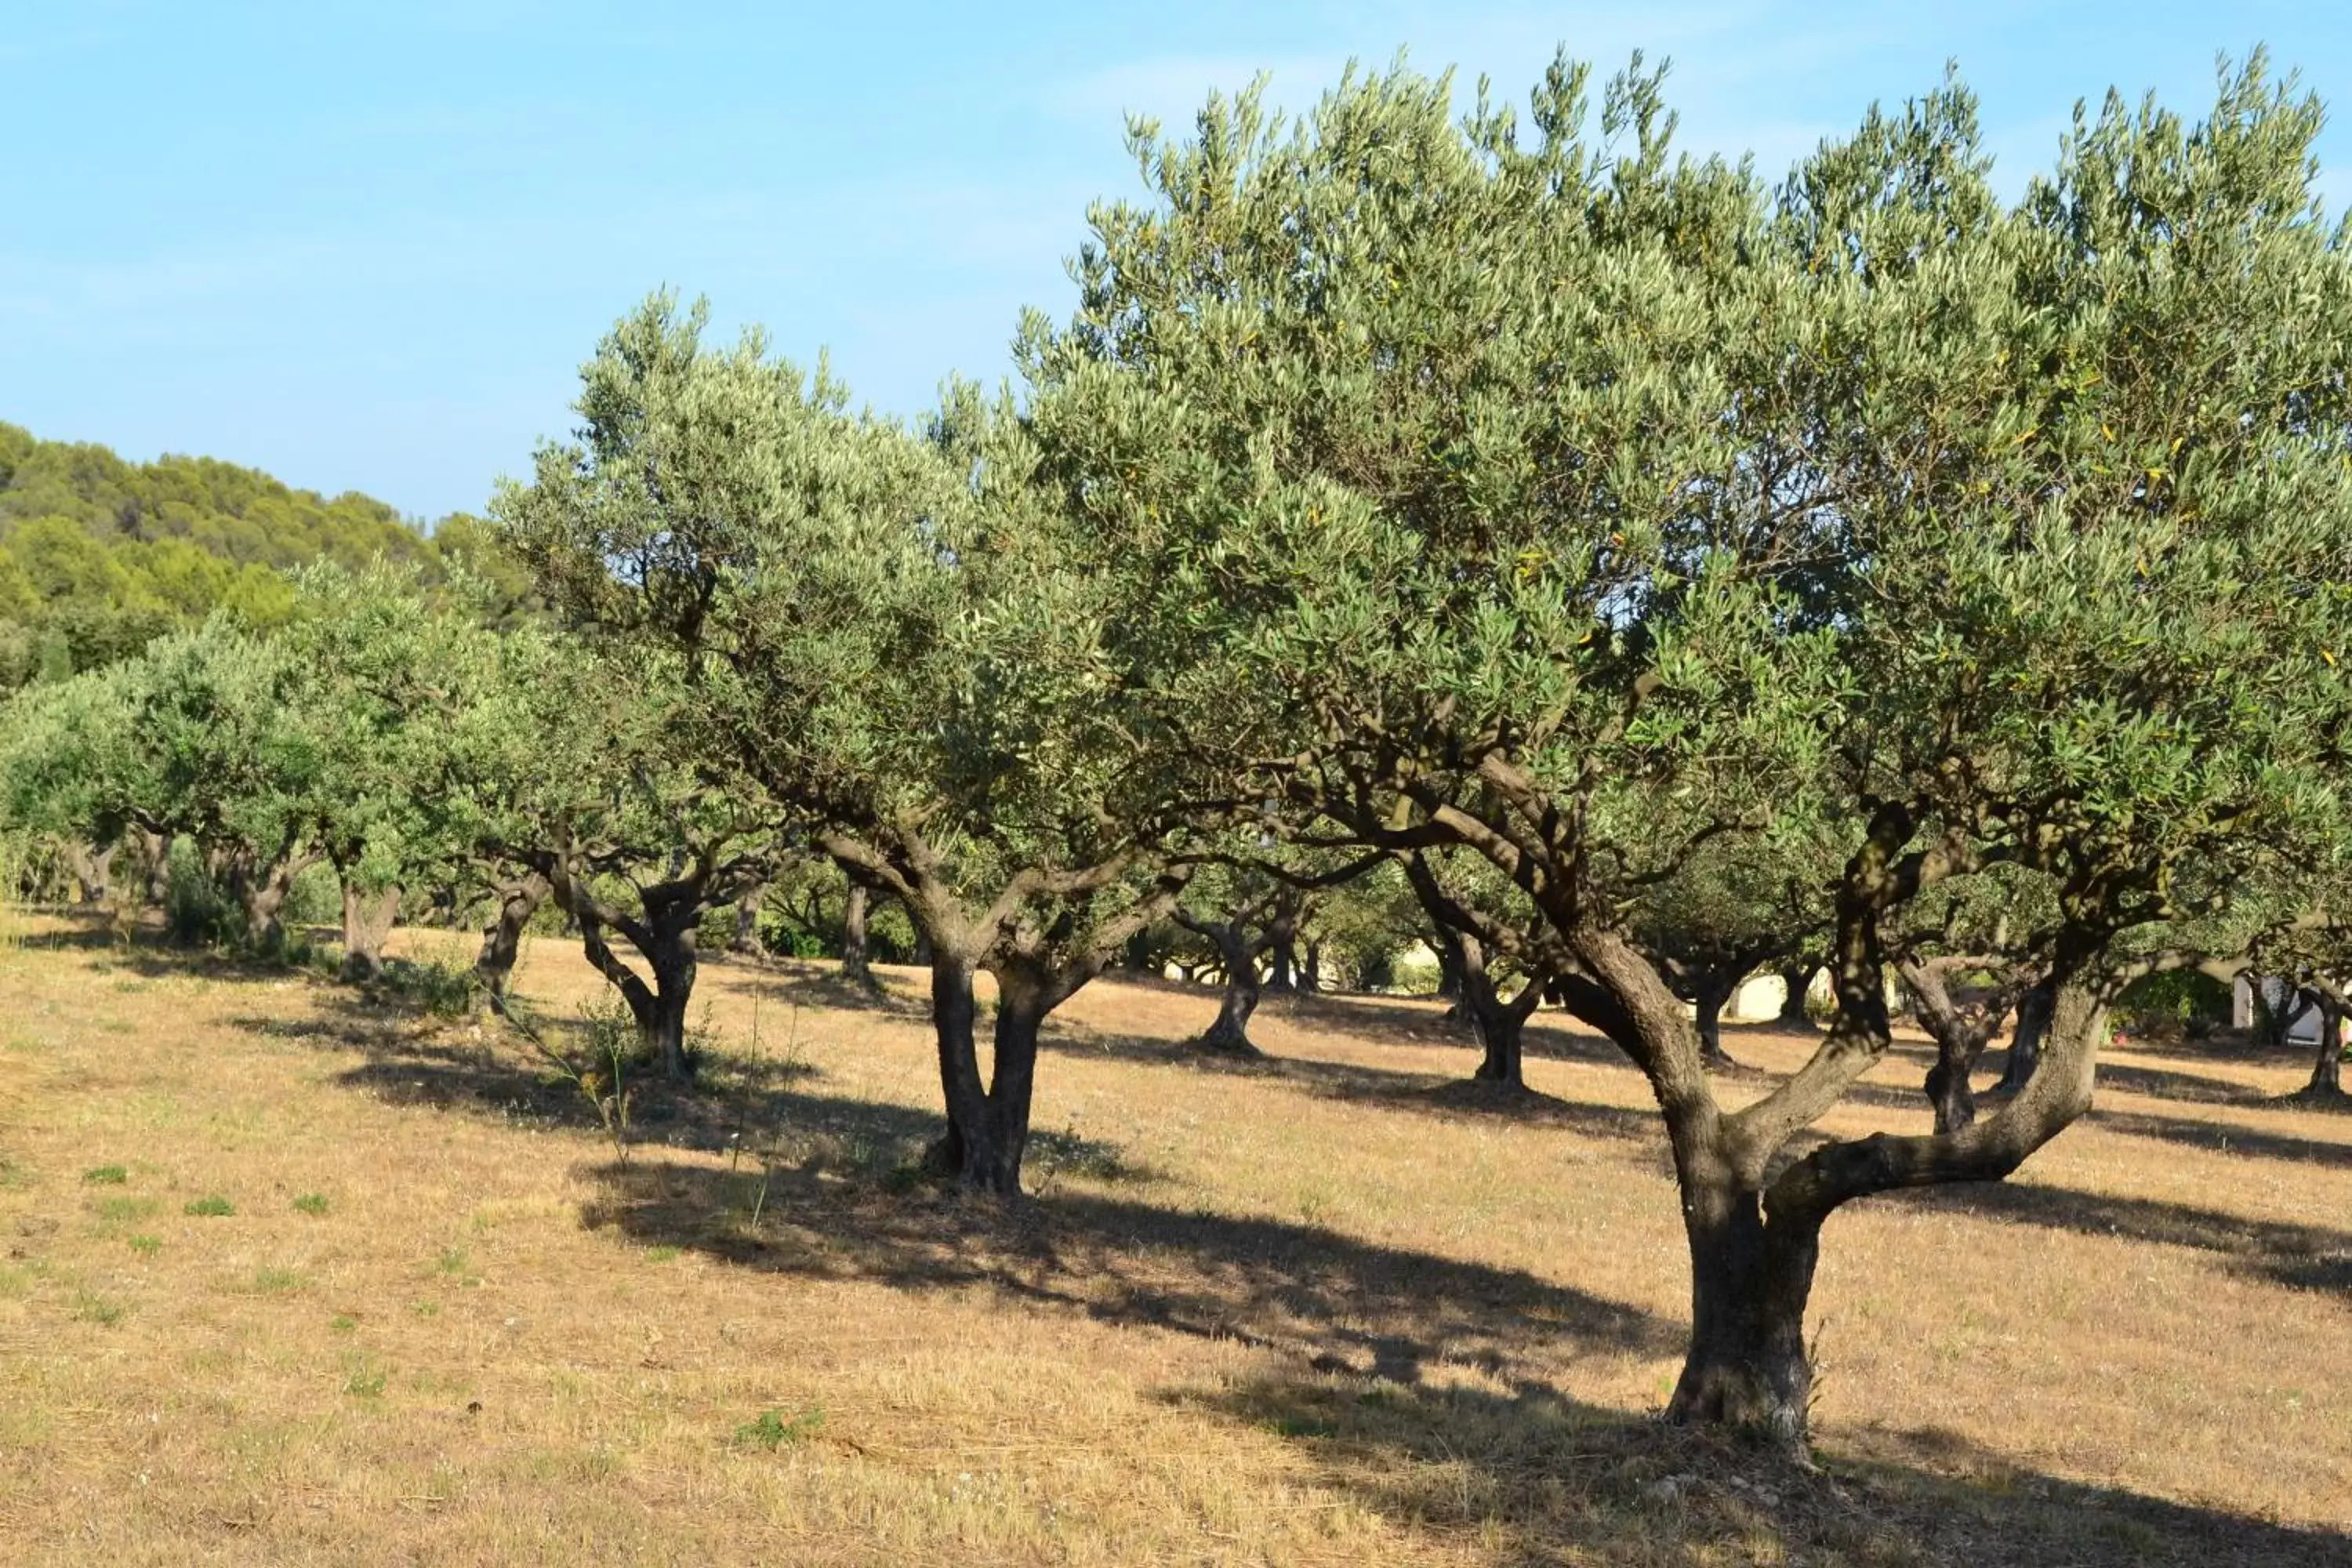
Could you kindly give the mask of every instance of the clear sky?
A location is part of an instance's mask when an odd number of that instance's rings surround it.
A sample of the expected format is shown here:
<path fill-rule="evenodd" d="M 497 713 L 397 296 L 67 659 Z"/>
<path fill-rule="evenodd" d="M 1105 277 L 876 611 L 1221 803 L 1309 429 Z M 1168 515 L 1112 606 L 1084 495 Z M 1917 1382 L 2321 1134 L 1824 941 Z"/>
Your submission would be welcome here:
<path fill-rule="evenodd" d="M 1559 44 L 1611 70 L 1636 47 L 1671 58 L 1686 145 L 1755 153 L 1772 174 L 1879 99 L 1896 100 L 1932 86 L 1950 58 L 1978 90 L 2005 187 L 2048 161 L 2074 100 L 2116 86 L 2192 110 L 2210 102 L 2215 57 L 2262 42 L 2352 118 L 2352 15 L 2332 0 L 2299 4 L 1748 3 L 1531 5 L 1248 3 L 967 5 L 562 5 L 527 0 L 411 0 L 371 5 L 0 0 L 0 416 L 50 437 L 103 441 L 132 458 L 194 451 L 253 464 L 317 489 L 363 489 L 422 517 L 482 506 L 495 475 L 523 471 L 536 438 L 565 430 L 573 371 L 612 319 L 657 284 L 709 295 L 720 323 L 764 322 L 782 350 L 805 362 L 823 347 L 864 401 L 913 413 L 949 371 L 998 376 L 1019 307 L 1067 308 L 1063 259 L 1081 239 L 1087 200 L 1139 189 L 1120 141 L 1126 110 L 1181 122 L 1207 92 L 1269 69 L 1277 102 L 1307 105 L 1349 58 L 1460 68 L 1520 99 Z M 2323 148 L 2334 193 L 2352 197 L 2352 135 L 2332 129 Z"/>

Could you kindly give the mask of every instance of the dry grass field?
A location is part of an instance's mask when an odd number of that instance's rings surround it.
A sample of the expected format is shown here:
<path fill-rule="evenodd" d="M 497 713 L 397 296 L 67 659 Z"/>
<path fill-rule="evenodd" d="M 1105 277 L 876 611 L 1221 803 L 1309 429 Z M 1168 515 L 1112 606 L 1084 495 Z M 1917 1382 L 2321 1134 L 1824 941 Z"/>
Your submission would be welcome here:
<path fill-rule="evenodd" d="M 2299 1082 L 2301 1064 L 2214 1049 L 2114 1057 L 2095 1112 L 2004 1187 L 1858 1206 L 1832 1223 L 1818 1295 L 1820 1472 L 1767 1470 L 1648 1421 L 1672 1383 L 1687 1307 L 1675 1196 L 1640 1079 L 1590 1037 L 1540 1026 L 1529 1042 L 1537 1105 L 1498 1109 L 1454 1085 L 1472 1062 L 1424 1004 L 1322 997 L 1261 1012 L 1264 1065 L 1205 1063 L 1183 1048 L 1214 997 L 1176 986 L 1097 984 L 1067 1009 L 1041 1067 L 1033 1205 L 1008 1221 L 902 1179 L 933 1122 L 929 1046 L 912 973 L 880 1004 L 842 994 L 826 966 L 711 964 L 702 983 L 713 1067 L 692 1096 L 641 1098 L 625 1162 L 581 1101 L 509 1037 L 304 975 L 251 971 L 53 920 L 0 952 L 0 1563 L 1761 1564 L 2352 1563 L 2352 1121 L 2263 1102 Z M 540 943 L 520 979 L 550 1017 L 593 996 L 576 952 Z M 1908 1059 L 1835 1126 L 1925 1127 Z M 1733 1051 L 1768 1069 L 1797 1060 L 1801 1040 L 1738 1030 Z M 411 955 L 456 957 L 455 936 L 410 933 Z"/>

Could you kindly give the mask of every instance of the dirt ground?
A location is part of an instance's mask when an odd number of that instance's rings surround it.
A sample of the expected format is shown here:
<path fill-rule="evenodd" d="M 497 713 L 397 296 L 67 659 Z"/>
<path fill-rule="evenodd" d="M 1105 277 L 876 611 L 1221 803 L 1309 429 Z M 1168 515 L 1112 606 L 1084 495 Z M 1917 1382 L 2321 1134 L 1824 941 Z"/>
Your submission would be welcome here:
<path fill-rule="evenodd" d="M 1269 1001 L 1255 1027 L 1265 1063 L 1204 1060 L 1185 1045 L 1214 1011 L 1213 993 L 1169 984 L 1097 983 L 1064 1010 L 1041 1064 L 1031 1205 L 1011 1219 L 908 1180 L 908 1162 L 936 1128 L 936 1079 L 916 974 L 894 972 L 879 1002 L 844 990 L 828 964 L 708 965 L 697 1006 L 709 1068 L 690 1095 L 643 1089 L 617 1147 L 577 1092 L 507 1032 L 300 973 L 260 971 L 47 920 L 0 949 L 0 1563 L 2352 1563 L 2352 1119 L 2278 1106 L 2305 1065 L 2220 1047 L 2117 1052 L 2104 1065 L 2096 1110 L 2005 1184 L 1859 1205 L 1832 1222 L 1815 1303 L 1820 1471 L 1777 1470 L 1656 1426 L 1688 1317 L 1675 1193 L 1643 1081 L 1599 1040 L 1541 1019 L 1529 1038 L 1533 1104 L 1501 1106 L 1460 1086 L 1475 1058 L 1426 1003 L 1377 997 Z M 1885 1064 L 1830 1130 L 1925 1129 L 1917 1052 Z M 548 941 L 528 953 L 520 984 L 551 1022 L 594 1000 L 577 951 Z M 1808 1047 L 1799 1037 L 1735 1028 L 1729 1047 L 1755 1068 L 1787 1070 Z M 456 933 L 404 932 L 395 948 L 418 964 L 462 960 Z"/>

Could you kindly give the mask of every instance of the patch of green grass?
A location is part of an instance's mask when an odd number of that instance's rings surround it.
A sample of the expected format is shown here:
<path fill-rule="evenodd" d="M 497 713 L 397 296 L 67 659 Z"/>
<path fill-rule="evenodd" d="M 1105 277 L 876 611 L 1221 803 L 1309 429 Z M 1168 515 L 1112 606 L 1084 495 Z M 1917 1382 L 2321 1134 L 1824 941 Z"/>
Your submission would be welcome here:
<path fill-rule="evenodd" d="M 467 1266 L 467 1256 L 464 1249 L 457 1247 L 447 1247 L 443 1250 L 437 1261 L 436 1268 L 444 1274 L 457 1276 L 465 1273 Z"/>
<path fill-rule="evenodd" d="M 110 1164 L 92 1168 L 85 1171 L 82 1177 L 85 1183 L 94 1184 L 125 1184 L 128 1180 L 127 1168 L 120 1164 Z"/>
<path fill-rule="evenodd" d="M 376 1398 L 383 1394 L 388 1380 L 387 1371 L 362 1354 L 353 1353 L 345 1357 L 343 1392 L 347 1394 L 362 1398 Z"/>
<path fill-rule="evenodd" d="M 351 1333 L 355 1331 L 358 1326 L 356 1318 L 348 1313 L 337 1313 L 330 1321 L 330 1331 L 339 1333 Z"/>
<path fill-rule="evenodd" d="M 324 1194 L 313 1193 L 298 1196 L 292 1202 L 292 1207 L 297 1211 L 310 1215 L 322 1215 L 328 1212 L 329 1202 Z"/>
<path fill-rule="evenodd" d="M 125 1313 L 125 1308 L 91 1291 L 84 1290 L 77 1292 L 72 1314 L 79 1320 L 110 1327 L 120 1322 Z"/>
<path fill-rule="evenodd" d="M 418 1317 L 427 1319 L 436 1317 L 441 1310 L 439 1302 L 427 1300 L 421 1300 L 413 1303 L 411 1310 Z"/>
<path fill-rule="evenodd" d="M 1327 1420 L 1307 1417 L 1286 1416 L 1274 1419 L 1268 1424 L 1271 1430 L 1278 1436 L 1290 1438 L 1320 1438 L 1337 1436 L 1339 1430 L 1336 1424 Z"/>
<path fill-rule="evenodd" d="M 191 1202 L 184 1206 L 184 1212 L 189 1215 L 205 1216 L 226 1216 L 235 1214 L 234 1205 L 225 1196 L 213 1194 Z"/>
<path fill-rule="evenodd" d="M 646 1249 L 646 1259 L 650 1263 L 662 1264 L 674 1261 L 681 1256 L 681 1247 L 669 1245 L 660 1245 Z"/>
<path fill-rule="evenodd" d="M 106 1222 L 115 1224 L 128 1223 L 149 1217 L 158 1211 L 160 1204 L 152 1198 L 122 1196 L 101 1200 L 98 1207 L 100 1217 Z"/>
<path fill-rule="evenodd" d="M 163 1244 L 161 1238 L 149 1235 L 135 1235 L 128 1238 L 128 1246 L 143 1257 L 152 1257 L 161 1250 Z"/>
<path fill-rule="evenodd" d="M 803 1441 L 822 1429 L 825 1415 L 821 1407 L 812 1407 L 786 1419 L 779 1410 L 768 1410 L 754 1420 L 738 1426 L 733 1436 L 738 1446 L 757 1447 L 772 1451 L 784 1446 Z"/>
<path fill-rule="evenodd" d="M 290 1268 L 266 1267 L 257 1270 L 254 1281 L 255 1289 L 265 1293 L 278 1294 L 296 1292 L 307 1288 L 308 1282 L 304 1276 Z"/>

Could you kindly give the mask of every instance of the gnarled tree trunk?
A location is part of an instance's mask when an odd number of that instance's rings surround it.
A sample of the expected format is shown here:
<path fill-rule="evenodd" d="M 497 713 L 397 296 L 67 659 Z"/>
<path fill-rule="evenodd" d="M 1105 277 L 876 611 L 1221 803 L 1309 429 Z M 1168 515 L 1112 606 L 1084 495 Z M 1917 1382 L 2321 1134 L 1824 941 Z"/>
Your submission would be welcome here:
<path fill-rule="evenodd" d="M 227 846 L 218 858 L 218 879 L 237 903 L 245 922 L 245 942 L 259 955 L 274 957 L 283 952 L 286 942 L 281 911 L 296 878 L 321 858 L 316 850 L 295 854 L 290 841 L 280 846 L 277 855 L 265 858 L 247 845 Z"/>
<path fill-rule="evenodd" d="M 1504 998 L 1485 962 L 1484 945 L 1475 937 L 1465 935 L 1459 939 L 1464 961 L 1461 1006 L 1467 1016 L 1483 1055 L 1473 1079 L 1518 1089 L 1524 1089 L 1524 1027 L 1541 1000 L 1549 976 L 1539 973 L 1528 976 L 1512 997 Z"/>
<path fill-rule="evenodd" d="M 1952 975 L 1962 969 L 1992 967 L 1982 961 L 1960 959 L 1906 959 L 1897 963 L 1897 972 L 1912 998 L 1916 1016 L 1937 1047 L 1937 1059 L 1926 1075 L 1925 1090 L 1933 1109 L 1937 1131 L 1954 1132 L 1973 1123 L 1978 1110 L 1970 1079 L 1980 1058 L 2017 996 L 2013 985 L 1998 986 L 1990 997 L 1970 1005 L 1956 1001 L 1949 985 Z"/>
<path fill-rule="evenodd" d="M 341 921 L 344 953 L 341 971 L 345 980 L 363 982 L 380 978 L 383 969 L 382 950 L 396 921 L 403 890 L 396 886 L 368 891 L 345 879 L 341 886 Z"/>
<path fill-rule="evenodd" d="M 1218 1013 L 1197 1042 L 1207 1050 L 1252 1058 L 1262 1054 L 1248 1036 L 1247 1026 L 1260 997 L 1260 983 L 1256 966 L 1256 946 L 1239 920 L 1202 921 L 1179 910 L 1173 916 L 1181 924 L 1215 942 L 1225 976 Z"/>
<path fill-rule="evenodd" d="M 474 968 L 487 1006 L 503 1012 L 513 969 L 518 960 L 522 933 L 552 890 L 548 879 L 533 869 L 495 884 L 492 891 L 498 901 L 497 912 L 484 929 L 481 945 Z"/>

